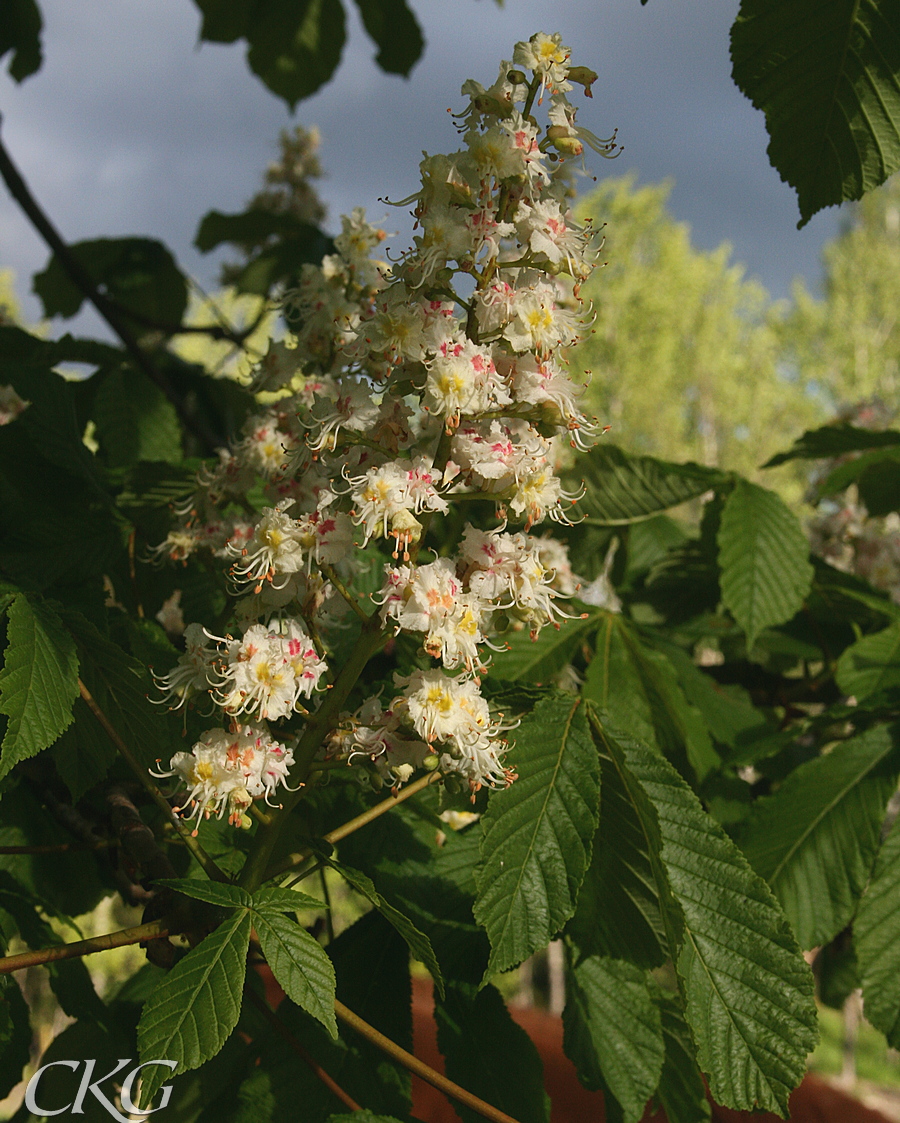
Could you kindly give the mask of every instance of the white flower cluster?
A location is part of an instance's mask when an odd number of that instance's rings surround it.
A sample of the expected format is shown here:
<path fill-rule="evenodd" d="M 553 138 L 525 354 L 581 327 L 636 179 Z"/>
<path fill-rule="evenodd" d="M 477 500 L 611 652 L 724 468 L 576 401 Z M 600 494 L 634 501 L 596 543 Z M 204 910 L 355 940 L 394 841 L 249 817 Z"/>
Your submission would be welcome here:
<path fill-rule="evenodd" d="M 243 636 L 216 638 L 196 625 L 186 631 L 187 653 L 161 682 L 173 704 L 207 699 L 232 720 L 279 721 L 300 712 L 324 679 L 342 703 L 353 696 L 346 667 L 325 665 L 353 625 L 410 634 L 439 665 L 395 677 L 398 693 L 386 710 L 358 684 L 362 702 L 355 711 L 329 709 L 318 754 L 362 764 L 398 784 L 423 765 L 459 776 L 471 789 L 510 782 L 502 723 L 491 716 L 477 679 L 510 624 L 537 632 L 563 615 L 557 602 L 577 589 L 562 542 L 528 533 L 546 518 L 565 524 L 577 495 L 565 492 L 557 472 L 563 441 L 582 448 L 599 430 L 578 410 L 579 389 L 567 374 L 565 352 L 590 318 L 578 295 L 594 264 L 593 231 L 574 222 L 569 209 L 571 166 L 588 146 L 608 157 L 616 153 L 615 139 L 601 140 L 575 124 L 576 112 L 567 95 L 579 84 L 588 95 L 596 74 L 571 64 L 559 35 L 539 34 L 518 45 L 490 89 L 470 80 L 462 87 L 469 104 L 456 118 L 465 146 L 449 155 L 424 156 L 419 192 L 409 198 L 416 221 L 413 244 L 392 266 L 371 257 L 385 235 L 354 210 L 320 267 L 305 265 L 298 286 L 284 295 L 288 337 L 273 344 L 249 374 L 249 386 L 269 403 L 247 421 L 240 440 L 205 472 L 158 554 L 182 561 L 203 550 L 229 562 L 231 584 L 244 594 L 234 609 Z M 201 806 L 225 806 L 217 796 L 173 762 Z M 441 549 L 435 560 L 418 561 L 430 532 Z M 362 578 L 384 569 L 380 593 Z M 264 494 L 266 507 L 254 518 L 251 495 Z"/>
<path fill-rule="evenodd" d="M 254 799 L 263 798 L 268 802 L 278 786 L 286 783 L 287 772 L 293 763 L 293 753 L 283 745 L 275 741 L 267 730 L 252 726 L 238 726 L 231 731 L 218 728 L 207 731 L 189 752 L 178 752 L 172 759 L 169 772 L 154 773 L 158 776 L 177 775 L 187 788 L 191 817 L 212 816 L 222 817 L 227 809 L 229 822 L 237 826 L 246 825 L 244 813 Z"/>

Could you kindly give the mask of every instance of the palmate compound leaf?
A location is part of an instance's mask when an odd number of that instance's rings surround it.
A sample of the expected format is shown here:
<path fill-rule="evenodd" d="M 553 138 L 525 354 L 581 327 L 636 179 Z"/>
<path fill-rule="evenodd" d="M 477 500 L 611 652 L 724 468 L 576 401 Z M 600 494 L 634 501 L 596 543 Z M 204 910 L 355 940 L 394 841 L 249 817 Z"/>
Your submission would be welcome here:
<path fill-rule="evenodd" d="M 835 746 L 830 752 L 795 768 L 775 794 L 757 802 L 746 834 L 742 838 L 742 850 L 755 871 L 768 882 L 781 904 L 803 949 L 829 942 L 849 922 L 867 882 L 878 847 L 885 806 L 895 788 L 900 764 L 897 732 L 879 726 Z"/>
<path fill-rule="evenodd" d="M 624 1123 L 639 1123 L 647 1102 L 659 1083 L 664 1061 L 664 1048 L 659 1009 L 651 999 L 646 972 L 623 960 L 588 956 L 569 971 L 567 1003 L 563 1014 L 565 1051 L 575 1064 L 582 1082 L 591 1089 L 608 1089 L 620 1106 Z"/>
<path fill-rule="evenodd" d="M 9 717 L 0 760 L 0 778 L 8 774 L 15 764 L 35 755 L 53 744 L 71 722 L 73 704 L 78 694 L 78 676 L 79 664 L 74 642 L 54 610 L 47 605 L 22 595 L 17 595 L 8 610 L 8 641 L 3 669 L 0 673 L 0 712 Z"/>
<path fill-rule="evenodd" d="M 734 81 L 755 106 L 764 111 L 771 141 L 767 150 L 772 164 L 797 192 L 802 226 L 822 208 L 860 197 L 883 182 L 900 164 L 900 8 L 883 0 L 794 0 L 788 5 L 779 0 L 743 0 L 730 37 Z"/>
<path fill-rule="evenodd" d="M 900 1048 L 900 820 L 896 820 L 881 848 L 870 882 L 861 900 L 853 925 L 853 940 L 858 964 L 859 982 L 862 988 L 865 1014 L 868 1021 L 883 1033 L 893 1048 Z"/>
<path fill-rule="evenodd" d="M 574 913 L 578 892 L 590 860 L 591 842 L 597 825 L 600 784 L 599 764 L 580 698 L 557 694 L 539 702 L 517 729 L 512 757 L 520 778 L 508 788 L 493 795 L 483 818 L 482 861 L 476 875 L 477 894 L 474 910 L 476 920 L 485 927 L 492 946 L 485 979 L 519 964 L 536 950 L 545 947 Z"/>
<path fill-rule="evenodd" d="M 138 1025 L 138 1044 L 142 1061 L 164 1059 L 176 1061 L 175 1074 L 196 1068 L 218 1053 L 236 1025 L 240 1014 L 251 928 L 251 913 L 242 907 L 230 914 L 225 921 L 178 962 L 147 1000 Z M 148 1106 L 165 1079 L 173 1074 L 158 1065 L 149 1069 L 141 1089 L 141 1103 Z"/>
<path fill-rule="evenodd" d="M 698 1062 L 708 1078 L 711 1094 L 718 1103 L 742 1110 L 764 1109 L 787 1114 L 788 1096 L 804 1075 L 806 1058 L 815 1044 L 817 1023 L 812 977 L 780 908 L 765 882 L 752 871 L 745 858 L 666 760 L 642 744 L 607 728 L 590 705 L 590 718 L 601 754 L 617 768 L 645 835 L 659 895 L 663 900 L 668 942 L 675 956 L 686 1016 L 696 1043 Z"/>
<path fill-rule="evenodd" d="M 809 544 L 798 521 L 783 501 L 775 493 L 739 478 L 724 505 L 718 537 L 722 600 L 746 634 L 749 647 L 763 629 L 786 622 L 799 610 L 810 589 L 814 571 L 808 559 Z"/>

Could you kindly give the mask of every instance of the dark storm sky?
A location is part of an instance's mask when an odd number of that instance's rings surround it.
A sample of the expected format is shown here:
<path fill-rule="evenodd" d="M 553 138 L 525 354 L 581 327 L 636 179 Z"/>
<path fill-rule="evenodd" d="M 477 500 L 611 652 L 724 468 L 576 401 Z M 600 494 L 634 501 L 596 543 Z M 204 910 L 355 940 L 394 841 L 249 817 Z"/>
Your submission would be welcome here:
<path fill-rule="evenodd" d="M 4 140 L 41 203 L 68 240 L 133 233 L 161 238 L 204 287 L 215 286 L 216 262 L 190 246 L 199 220 L 207 210 L 239 211 L 258 185 L 281 128 L 295 120 L 321 128 L 326 179 L 321 187 L 334 229 L 339 213 L 364 204 L 372 217 L 395 229 L 403 219 L 376 201 L 380 195 L 399 199 L 415 190 L 420 152 L 452 151 L 458 143 L 446 110 L 460 107 L 459 85 L 469 76 L 491 84 L 501 58 L 510 58 L 513 43 L 537 30 L 561 30 L 575 61 L 599 71 L 593 102 L 578 96 L 579 122 L 603 137 L 617 127 L 626 152 L 613 164 L 594 157 L 589 169 L 600 176 L 636 170 L 642 183 L 674 179 L 671 208 L 676 218 L 690 223 L 696 244 L 708 249 L 728 240 L 737 259 L 776 296 L 786 296 L 796 275 L 818 282 L 820 248 L 837 230 L 839 214 L 832 208 L 798 232 L 795 196 L 768 164 L 763 120 L 731 83 L 727 35 L 738 5 L 732 0 L 587 0 L 507 0 L 501 8 L 491 0 L 412 0 L 427 37 L 426 52 L 408 81 L 381 73 L 354 10 L 348 14 L 348 43 L 335 80 L 291 114 L 245 66 L 242 46 L 198 45 L 199 12 L 189 0 L 43 0 L 45 64 L 39 73 L 18 87 L 3 72 L 0 91 Z M 30 293 L 30 274 L 44 266 L 48 253 L 6 193 L 0 189 L 0 266 L 16 269 L 18 294 L 30 319 L 37 319 L 40 307 Z"/>

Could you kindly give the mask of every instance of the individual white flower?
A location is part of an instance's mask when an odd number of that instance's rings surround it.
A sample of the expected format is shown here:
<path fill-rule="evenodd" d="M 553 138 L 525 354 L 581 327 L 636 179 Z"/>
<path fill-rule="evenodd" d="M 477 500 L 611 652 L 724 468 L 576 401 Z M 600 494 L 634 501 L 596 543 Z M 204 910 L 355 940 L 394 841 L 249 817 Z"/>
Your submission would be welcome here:
<path fill-rule="evenodd" d="M 327 667 L 298 619 L 289 618 L 280 623 L 272 622 L 267 627 L 259 624 L 251 626 L 240 640 L 221 641 L 227 645 L 213 691 L 214 697 L 226 712 L 233 715 L 245 713 L 252 714 L 263 720 L 277 720 L 303 708 L 299 699 L 311 697 Z"/>
<path fill-rule="evenodd" d="M 227 809 L 229 821 L 235 826 L 250 825 L 244 822 L 244 813 L 254 799 L 263 798 L 269 803 L 277 788 L 287 784 L 288 771 L 293 762 L 293 752 L 274 739 L 266 729 L 247 725 L 229 731 L 219 728 L 208 730 L 192 748 L 191 752 L 179 752 L 172 757 L 169 772 L 154 772 L 156 776 L 177 775 L 188 789 L 187 798 L 191 807 L 191 817 L 222 817 Z"/>
<path fill-rule="evenodd" d="M 526 42 L 518 42 L 515 46 L 513 56 L 514 65 L 532 70 L 537 75 L 541 76 L 543 88 L 567 90 L 572 88 L 566 81 L 571 50 L 562 44 L 562 36 L 558 33 L 548 34 L 539 31 Z"/>
<path fill-rule="evenodd" d="M 296 443 L 286 431 L 281 427 L 279 415 L 274 410 L 249 418 L 244 427 L 245 436 L 235 449 L 235 453 L 244 463 L 260 474 L 266 477 L 275 476 L 283 470 Z"/>
<path fill-rule="evenodd" d="M 511 399 L 502 380 L 497 373 L 491 351 L 464 338 L 444 344 L 431 361 L 425 386 L 425 407 L 438 415 L 446 418 L 449 424 L 456 424 L 462 414 L 476 414 L 500 406 L 511 404 Z"/>
<path fill-rule="evenodd" d="M 393 620 L 399 629 L 424 634 L 423 647 L 431 656 L 441 659 L 448 670 L 463 665 L 468 669 L 480 665 L 478 646 L 486 641 L 485 631 L 490 617 L 490 607 L 477 595 L 464 591 L 462 583 L 456 575 L 455 564 L 450 558 L 440 558 L 433 563 L 415 567 L 404 566 L 386 569 L 386 583 L 381 595 L 383 620 Z"/>
<path fill-rule="evenodd" d="M 317 451 L 332 446 L 341 430 L 365 434 L 377 421 L 380 410 L 380 398 L 375 398 L 371 387 L 357 377 L 343 376 L 336 381 L 333 395 L 317 396 L 307 424 L 311 430 L 318 430 L 317 436 L 307 442 L 310 448 Z"/>
<path fill-rule="evenodd" d="M 439 765 L 443 772 L 460 771 L 474 791 L 486 784 L 490 786 L 508 785 L 514 777 L 512 771 L 503 767 L 502 760 L 507 745 L 497 735 L 509 727 L 491 717 L 487 702 L 480 694 L 476 682 L 464 676 L 451 677 L 438 670 L 416 670 L 410 676 L 396 678 L 396 684 L 404 689 L 402 695 L 394 700 L 391 709 L 401 715 L 407 715 L 416 733 L 427 743 L 443 750 Z"/>
<path fill-rule="evenodd" d="M 581 324 L 576 312 L 557 306 L 555 289 L 547 284 L 537 284 L 525 290 L 519 290 L 515 304 L 514 317 L 503 332 L 503 336 L 515 351 L 534 352 L 543 357 L 548 356 L 559 348 L 569 346 L 578 341 Z"/>
<path fill-rule="evenodd" d="M 555 602 L 558 593 L 574 592 L 556 584 L 554 569 L 546 564 L 551 558 L 561 566 L 568 566 L 567 552 L 563 544 L 551 539 L 538 539 L 522 533 L 511 534 L 499 531 L 481 531 L 467 524 L 460 550 L 461 559 L 466 563 L 465 578 L 468 587 L 481 598 L 504 610 L 511 610 L 530 625 L 533 635 L 545 624 L 559 617 L 566 617 Z"/>
<path fill-rule="evenodd" d="M 228 551 L 232 556 L 241 559 L 231 567 L 231 575 L 236 581 L 255 581 L 258 592 L 265 581 L 279 588 L 285 584 L 289 576 L 301 570 L 305 563 L 305 552 L 311 544 L 302 523 L 287 514 L 285 509 L 293 505 L 291 500 L 285 500 L 275 508 L 264 509 L 250 539 L 246 544 L 239 542 L 229 543 Z"/>

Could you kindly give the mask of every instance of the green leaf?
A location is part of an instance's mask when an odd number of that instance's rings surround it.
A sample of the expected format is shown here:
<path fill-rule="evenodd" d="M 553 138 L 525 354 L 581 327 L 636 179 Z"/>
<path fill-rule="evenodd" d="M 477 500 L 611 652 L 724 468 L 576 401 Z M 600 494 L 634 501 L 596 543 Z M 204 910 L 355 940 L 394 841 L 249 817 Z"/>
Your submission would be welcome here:
<path fill-rule="evenodd" d="M 441 971 L 429 939 L 404 914 L 394 907 L 379 893 L 371 879 L 359 871 L 330 859 L 327 862 L 355 889 L 368 899 L 405 940 L 413 956 L 425 965 L 432 977 L 439 992 L 443 993 L 443 980 Z"/>
<path fill-rule="evenodd" d="M 864 1002 L 864 1012 L 868 1021 L 883 1033 L 893 1048 L 900 1048 L 900 820 L 896 820 L 880 849 L 871 880 L 860 903 L 853 927 L 853 935 Z"/>
<path fill-rule="evenodd" d="M 247 34 L 254 9 L 257 5 L 255 0 L 194 0 L 203 15 L 200 38 L 208 42 L 230 43 Z"/>
<path fill-rule="evenodd" d="M 797 192 L 802 227 L 819 209 L 860 197 L 883 182 L 900 164 L 900 13 L 893 4 L 872 0 L 796 0 L 788 6 L 777 0 L 743 0 L 730 37 L 734 81 L 757 108 L 764 110 L 770 139 L 768 152 L 772 165 Z"/>
<path fill-rule="evenodd" d="M 49 751 L 59 775 L 68 788 L 75 803 L 88 791 L 104 779 L 117 757 L 116 749 L 81 697 L 75 699 L 73 710 L 73 722 Z"/>
<path fill-rule="evenodd" d="M 593 841 L 591 862 L 579 893 L 576 912 L 566 929 L 580 954 L 626 960 L 644 968 L 660 967 L 666 960 L 666 936 L 660 909 L 660 899 L 647 839 L 621 773 L 613 759 L 600 748 L 601 798 L 599 827 Z"/>
<path fill-rule="evenodd" d="M 271 912 L 295 912 L 302 909 L 323 909 L 327 907 L 325 903 L 301 891 L 291 889 L 275 888 L 263 888 L 258 890 L 253 894 L 252 907 L 258 910 L 265 910 Z"/>
<path fill-rule="evenodd" d="M 490 670 L 492 679 L 510 682 L 549 682 L 570 660 L 579 645 L 604 616 L 595 612 L 588 615 L 586 619 L 562 620 L 558 629 L 547 625 L 543 628 L 536 639 L 532 640 L 527 627 L 521 631 L 509 631 L 500 638 L 508 644 L 508 649 L 494 654 L 491 661 Z"/>
<path fill-rule="evenodd" d="M 637 1123 L 642 1118 L 645 1106 L 658 1085 L 664 1061 L 664 1050 L 659 1009 L 651 1000 L 645 972 L 629 962 L 592 956 L 584 959 L 569 972 L 567 1002 L 563 1014 L 565 1051 L 575 1064 L 582 1083 L 592 1090 L 608 1089 L 621 1106 L 625 1123 Z"/>
<path fill-rule="evenodd" d="M 806 431 L 787 451 L 774 456 L 761 467 L 767 468 L 777 466 L 794 459 L 828 459 L 841 456 L 849 452 L 900 445 L 900 432 L 889 430 L 881 431 L 857 428 L 848 423 L 826 425 L 816 430 Z"/>
<path fill-rule="evenodd" d="M 337 975 L 337 998 L 390 1040 L 409 1052 L 414 1051 L 411 978 L 409 950 L 404 940 L 377 909 L 372 909 L 343 931 L 327 948 Z M 343 1023 L 341 1027 L 341 1042 L 349 1048 L 338 1071 L 327 1069 L 353 1096 L 365 1102 L 376 1112 L 405 1117 L 411 1109 L 411 1075 L 399 1062 L 388 1056 L 369 1040 Z M 317 1058 L 327 1067 L 326 1057 L 320 1053 Z"/>
<path fill-rule="evenodd" d="M 331 960 L 318 942 L 294 920 L 287 919 L 277 908 L 254 907 L 254 922 L 263 953 L 276 979 L 291 1000 L 322 1023 L 335 1039 L 338 1035 L 334 1012 L 335 974 Z"/>
<path fill-rule="evenodd" d="M 8 68 L 9 74 L 16 82 L 20 82 L 40 69 L 43 60 L 40 35 L 42 28 L 42 17 L 35 0 L 6 0 L 0 31 L 0 58 L 8 52 L 12 52 Z"/>
<path fill-rule="evenodd" d="M 721 685 L 710 675 L 705 673 L 682 649 L 667 645 L 666 653 L 673 665 L 686 697 L 700 712 L 712 736 L 719 742 L 732 748 L 748 745 L 761 738 L 775 732 L 775 728 L 752 703 L 749 692 L 739 685 Z"/>
<path fill-rule="evenodd" d="M 845 489 L 852 484 L 858 484 L 861 496 L 864 490 L 874 499 L 876 507 L 880 501 L 883 505 L 890 497 L 882 496 L 879 492 L 879 486 L 884 478 L 889 481 L 895 479 L 900 457 L 900 449 L 895 445 L 888 447 L 875 447 L 862 452 L 857 456 L 839 462 L 830 472 L 818 489 L 820 495 L 832 495 Z M 887 511 L 870 510 L 870 514 L 883 514 Z M 881 472 L 886 469 L 888 474 L 883 478 Z M 888 511 L 894 508 L 887 506 Z M 896 499 L 896 493 L 892 498 Z"/>
<path fill-rule="evenodd" d="M 0 975 L 0 1096 L 5 1098 L 21 1079 L 24 1066 L 29 1062 L 32 1038 L 28 1007 L 13 974 Z"/>
<path fill-rule="evenodd" d="M 178 463 L 182 457 L 181 426 L 175 407 L 142 372 L 122 367 L 105 375 L 97 391 L 94 404 L 97 439 L 112 468 L 129 467 L 141 460 Z"/>
<path fill-rule="evenodd" d="M 298 101 L 311 95 L 332 77 L 340 59 L 345 39 L 345 15 L 340 0 L 262 0 L 257 5 L 247 34 L 248 46 L 247 59 L 251 68 L 272 92 L 283 99 L 293 109 Z"/>
<path fill-rule="evenodd" d="M 175 1074 L 198 1067 L 219 1052 L 237 1023 L 240 1013 L 251 927 L 250 912 L 242 909 L 235 912 L 177 963 L 146 1002 L 138 1026 L 138 1043 L 142 1062 L 162 1058 L 176 1061 Z M 156 1067 L 149 1070 L 141 1089 L 141 1104 L 148 1105 L 170 1071 Z"/>
<path fill-rule="evenodd" d="M 187 282 L 167 248 L 154 239 L 130 237 L 113 239 L 104 238 L 71 244 L 68 249 L 94 283 L 126 313 L 132 312 L 141 318 L 131 322 L 134 330 L 146 331 L 148 326 L 170 331 L 180 325 L 187 306 Z M 86 298 L 82 290 L 71 279 L 57 257 L 53 255 L 44 271 L 34 276 L 33 289 L 42 301 L 46 317 L 62 316 L 68 318 L 76 315 Z"/>
<path fill-rule="evenodd" d="M 236 885 L 222 882 L 217 882 L 186 878 L 161 878 L 154 881 L 155 886 L 171 888 L 184 895 L 209 904 L 225 908 L 250 908 L 253 899 L 250 893 Z"/>
<path fill-rule="evenodd" d="M 657 1096 L 665 1112 L 668 1123 L 708 1123 L 711 1117 L 711 1109 L 697 1063 L 696 1052 L 690 1030 L 684 1018 L 683 1006 L 677 996 L 669 994 L 658 988 L 654 996 L 660 1012 L 665 1055 Z"/>
<path fill-rule="evenodd" d="M 318 227 L 300 220 L 289 214 L 282 214 L 267 210 L 251 208 L 244 212 L 227 214 L 214 210 L 207 213 L 201 221 L 194 239 L 194 246 L 203 253 L 209 252 L 224 243 L 230 243 L 238 246 L 263 242 L 272 238 L 296 243 L 297 247 L 308 246 L 309 255 L 308 262 L 315 264 L 320 262 L 324 252 L 328 252 L 322 241 L 328 238 Z"/>
<path fill-rule="evenodd" d="M 658 513 L 701 495 L 708 490 L 727 481 L 728 475 L 716 469 L 706 468 L 692 463 L 676 464 L 649 457 L 628 455 L 615 445 L 599 444 L 578 460 L 577 467 L 584 475 L 587 491 L 579 503 L 587 523 L 605 526 L 624 525 L 650 518 Z"/>
<path fill-rule="evenodd" d="M 168 760 L 173 752 L 184 747 L 179 734 L 180 722 L 150 700 L 155 689 L 145 666 L 127 654 L 121 647 L 104 636 L 79 613 L 68 610 L 60 614 L 75 639 L 81 664 L 81 676 L 92 695 L 124 742 L 147 768 L 155 768 L 159 759 Z"/>
<path fill-rule="evenodd" d="M 644 833 L 660 898 L 676 902 L 679 916 L 664 908 L 669 944 L 676 961 L 687 1019 L 696 1042 L 699 1063 L 708 1077 L 711 1094 L 721 1104 L 743 1110 L 765 1109 L 787 1114 L 789 1093 L 804 1075 L 807 1056 L 815 1044 L 817 1023 L 812 977 L 781 910 L 764 881 L 751 870 L 744 857 L 666 760 L 632 739 L 611 732 L 591 710 L 591 719 L 601 750 L 617 768 Z"/>
<path fill-rule="evenodd" d="M 762 629 L 786 622 L 799 610 L 811 586 L 814 570 L 808 559 L 809 544 L 796 518 L 776 494 L 740 478 L 724 504 L 718 537 L 722 600 L 745 632 L 750 647 Z"/>
<path fill-rule="evenodd" d="M 630 730 L 635 736 L 657 746 L 684 771 L 687 762 L 700 781 L 720 762 L 700 713 L 687 699 L 679 683 L 675 669 L 666 655 L 647 646 L 631 623 L 623 616 L 611 612 L 602 614 L 602 621 L 596 637 L 596 649 L 585 676 L 583 695 L 609 714 L 614 727 Z"/>
<path fill-rule="evenodd" d="M 48 969 L 50 986 L 64 1013 L 82 1022 L 92 1022 L 104 1025 L 109 1021 L 107 1008 L 97 993 L 90 975 L 84 962 L 78 959 L 71 959 L 49 964 Z M 61 942 L 56 939 L 50 939 L 48 943 Z"/>
<path fill-rule="evenodd" d="M 542 1061 L 528 1033 L 513 1021 L 499 992 L 491 985 L 478 990 L 474 985 L 448 984 L 445 1000 L 436 999 L 434 1012 L 439 1050 L 445 1057 L 447 1075 L 488 1103 L 523 1123 L 549 1123 L 549 1101 L 544 1090 Z M 479 1123 L 483 1117 L 464 1105 L 453 1104 L 463 1123 Z"/>
<path fill-rule="evenodd" d="M 540 701 L 519 726 L 511 755 L 519 775 L 511 787 L 493 794 L 483 817 L 482 862 L 476 874 L 477 896 L 474 911 L 476 920 L 486 928 L 491 944 L 491 956 L 484 979 L 514 966 L 548 943 L 574 913 L 578 891 L 590 859 L 591 841 L 597 824 L 600 783 L 599 766 L 580 699 L 569 696 L 554 696 Z"/>
<path fill-rule="evenodd" d="M 800 765 L 787 777 L 774 795 L 758 800 L 741 846 L 752 867 L 767 881 L 782 905 L 802 948 L 811 948 L 828 942 L 849 923 L 868 878 L 878 847 L 885 806 L 896 786 L 900 762 L 897 758 L 895 738 L 885 727 L 878 727 L 835 746 L 830 752 Z"/>
<path fill-rule="evenodd" d="M 72 705 L 78 694 L 79 663 L 73 641 L 54 610 L 44 603 L 18 595 L 8 610 L 8 642 L 3 669 L 0 673 L 0 712 L 9 718 L 2 746 L 0 778 L 8 774 L 17 763 L 35 755 L 54 743 L 72 721 Z"/>
<path fill-rule="evenodd" d="M 424 42 L 419 24 L 404 0 L 356 0 L 366 31 L 380 49 L 375 61 L 386 72 L 407 76 L 420 57 L 424 46 Z"/>
<path fill-rule="evenodd" d="M 900 621 L 882 630 L 863 637 L 843 651 L 837 663 L 836 680 L 841 691 L 860 700 L 884 690 L 900 685 Z"/>

